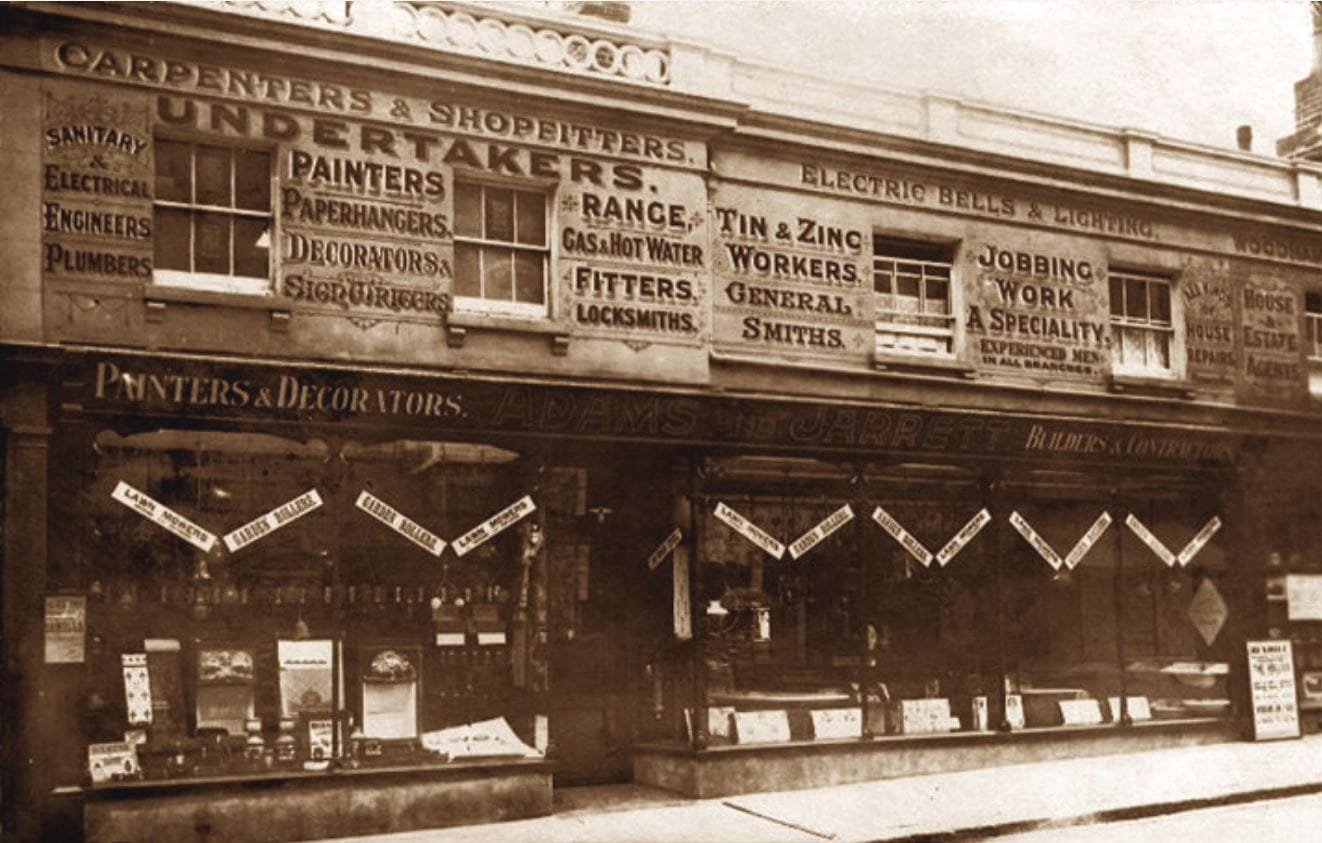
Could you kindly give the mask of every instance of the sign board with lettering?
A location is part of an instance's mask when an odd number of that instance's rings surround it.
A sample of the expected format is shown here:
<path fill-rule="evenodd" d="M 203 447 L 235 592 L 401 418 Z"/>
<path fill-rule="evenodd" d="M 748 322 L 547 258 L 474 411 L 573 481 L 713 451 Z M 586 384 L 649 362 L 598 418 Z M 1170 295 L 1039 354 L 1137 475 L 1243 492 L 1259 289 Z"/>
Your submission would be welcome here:
<path fill-rule="evenodd" d="M 1198 587 L 1187 610 L 1187 614 L 1191 622 L 1207 646 L 1211 646 L 1226 622 L 1229 612 L 1228 606 L 1211 578 L 1204 578 Z"/>
<path fill-rule="evenodd" d="M 1126 518 L 1126 524 L 1134 534 L 1148 546 L 1167 567 L 1185 567 L 1201 551 L 1223 524 L 1218 516 L 1213 516 L 1178 553 L 1173 552 L 1136 517 L 1131 513 Z"/>
<path fill-rule="evenodd" d="M 533 512 L 537 507 L 530 495 L 524 497 L 492 516 L 484 522 L 454 540 L 452 546 L 456 554 L 460 557 L 494 537 Z"/>
<path fill-rule="evenodd" d="M 814 740 L 830 739 L 858 739 L 862 733 L 862 713 L 860 708 L 839 708 L 835 709 L 813 709 L 810 714 Z"/>
<path fill-rule="evenodd" d="M 209 552 L 216 542 L 217 537 L 145 494 L 120 480 L 111 494 L 112 498 L 191 544 L 204 552 Z"/>
<path fill-rule="evenodd" d="M 925 567 L 929 567 L 934 558 L 932 553 L 919 541 L 915 538 L 893 517 L 883 507 L 879 506 L 874 511 L 872 517 L 882 528 L 898 542 L 919 562 Z"/>
<path fill-rule="evenodd" d="M 852 507 L 846 503 L 790 544 L 789 551 L 792 558 L 796 560 L 815 547 L 854 518 Z"/>
<path fill-rule="evenodd" d="M 1069 552 L 1063 562 L 1072 571 L 1111 524 L 1113 519 L 1109 513 L 1104 511 L 1095 521 Z"/>
<path fill-rule="evenodd" d="M 1291 641 L 1286 640 L 1246 641 L 1251 702 L 1255 740 L 1263 740 L 1301 737 Z"/>
<path fill-rule="evenodd" d="M 726 524 L 739 534 L 774 558 L 779 559 L 785 554 L 785 546 L 746 518 L 722 502 L 718 502 L 713 514 L 719 520 Z"/>
<path fill-rule="evenodd" d="M 120 282 L 138 284 L 151 279 L 153 268 L 153 201 L 155 172 L 149 99 L 136 92 L 55 82 L 46 88 L 42 142 L 43 170 L 41 220 L 44 276 L 49 280 Z"/>
<path fill-rule="evenodd" d="M 1063 725 L 1072 726 L 1099 725 L 1104 721 L 1099 701 L 1095 699 L 1058 700 Z"/>
<path fill-rule="evenodd" d="M 1125 523 L 1136 536 L 1148 546 L 1167 567 L 1173 567 L 1176 562 L 1176 555 L 1169 550 L 1162 541 L 1155 536 L 1140 520 L 1132 514 L 1127 515 Z"/>
<path fill-rule="evenodd" d="M 224 536 L 224 541 L 229 551 L 233 553 L 290 524 L 322 506 L 323 500 L 315 488 L 284 503 Z"/>
<path fill-rule="evenodd" d="M 1189 377 L 1201 387 L 1233 387 L 1238 366 L 1236 296 L 1230 268 L 1226 261 L 1200 257 L 1189 259 L 1180 274 L 1180 282 L 1173 293 L 1182 299 L 1185 328 L 1186 371 Z"/>
<path fill-rule="evenodd" d="M 857 205 L 718 181 L 712 202 L 713 348 L 727 353 L 796 360 L 821 360 L 868 365 L 875 346 L 874 313 L 871 266 L 871 223 Z"/>
<path fill-rule="evenodd" d="M 1322 575 L 1312 574 L 1288 574 L 1285 578 L 1285 595 L 1287 606 L 1287 618 L 1291 621 L 1322 621 Z"/>
<path fill-rule="evenodd" d="M 360 494 L 355 503 L 356 507 L 400 534 L 432 555 L 438 557 L 442 554 L 446 546 L 446 542 L 407 517 L 383 501 L 364 490 Z"/>
<path fill-rule="evenodd" d="M 1284 279 L 1258 271 L 1244 281 L 1239 291 L 1242 349 L 1240 372 L 1240 399 L 1247 403 L 1297 402 L 1307 396 L 1303 361 L 1303 341 L 1301 334 L 1303 304 L 1299 290 Z"/>
<path fill-rule="evenodd" d="M 733 722 L 733 738 L 737 744 L 767 744 L 788 742 L 791 738 L 787 713 L 783 710 L 757 710 L 755 711 L 736 711 L 731 718 Z"/>
<path fill-rule="evenodd" d="M 683 536 L 682 532 L 679 528 L 675 528 L 648 557 L 647 566 L 649 570 L 654 570 L 666 556 L 670 554 L 679 544 L 682 540 Z"/>

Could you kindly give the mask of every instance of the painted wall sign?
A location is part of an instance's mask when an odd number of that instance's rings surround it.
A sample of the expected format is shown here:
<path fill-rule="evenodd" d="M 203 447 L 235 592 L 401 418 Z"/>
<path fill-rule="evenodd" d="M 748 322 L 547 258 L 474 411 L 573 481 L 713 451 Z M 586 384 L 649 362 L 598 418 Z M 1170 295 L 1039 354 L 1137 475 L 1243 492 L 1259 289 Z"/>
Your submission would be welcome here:
<path fill-rule="evenodd" d="M 789 551 L 792 558 L 796 560 L 830 536 L 854 518 L 854 513 L 850 504 L 845 504 L 824 519 L 789 545 Z"/>
<path fill-rule="evenodd" d="M 1071 571 L 1075 568 L 1100 537 L 1109 527 L 1113 520 L 1109 513 L 1104 511 L 1095 521 L 1064 558 L 1064 563 Z"/>
<path fill-rule="evenodd" d="M 1176 556 L 1140 521 L 1132 513 L 1127 515 L 1125 523 L 1135 535 L 1149 547 L 1158 557 L 1161 561 L 1169 567 L 1173 567 L 1176 562 Z"/>
<path fill-rule="evenodd" d="M 85 659 L 86 622 L 86 597 L 81 595 L 47 595 L 44 602 L 44 664 L 82 664 Z"/>
<path fill-rule="evenodd" d="M 89 41 L 42 39 L 43 59 L 47 68 L 73 75 L 170 91 L 279 107 L 287 111 L 306 110 L 333 117 L 350 117 L 395 125 L 434 129 L 495 141 L 706 169 L 705 145 L 662 134 L 634 131 L 561 119 L 538 113 L 493 108 L 446 98 L 426 99 L 401 95 L 399 91 L 383 91 L 260 70 L 199 62 L 179 52 L 130 50 Z"/>
<path fill-rule="evenodd" d="M 649 556 L 647 560 L 647 566 L 649 570 L 655 570 L 658 565 L 677 547 L 682 540 L 683 534 L 679 528 L 675 528 L 660 544 Z"/>
<path fill-rule="evenodd" d="M 140 282 L 151 277 L 153 264 L 152 235 L 152 188 L 154 173 L 149 110 L 143 96 L 127 95 L 73 85 L 57 84 L 47 89 L 44 106 L 41 221 L 44 276 L 52 279 Z"/>
<path fill-rule="evenodd" d="M 364 490 L 355 501 L 355 506 L 437 558 L 441 555 L 448 544 L 437 536 L 401 513 L 393 507 Z"/>
<path fill-rule="evenodd" d="M 457 556 L 462 556 L 499 534 L 536 510 L 536 505 L 529 494 L 520 499 L 454 540 L 452 546 Z"/>
<path fill-rule="evenodd" d="M 315 488 L 310 490 L 284 503 L 224 536 L 224 542 L 231 554 L 265 537 L 299 519 L 322 506 L 324 502 Z"/>
<path fill-rule="evenodd" d="M 1064 563 L 1058 554 L 1016 510 L 1009 517 L 1008 521 L 1054 570 L 1059 571 Z"/>
<path fill-rule="evenodd" d="M 725 523 L 742 536 L 774 558 L 779 559 L 784 555 L 786 549 L 783 544 L 722 502 L 718 502 L 713 514 L 718 519 Z"/>
<path fill-rule="evenodd" d="M 1295 738 L 1300 736 L 1294 668 L 1291 642 L 1287 640 L 1273 640 L 1255 641 L 1249 640 L 1246 644 L 1255 740 Z"/>
<path fill-rule="evenodd" d="M 1094 255 L 1041 250 L 1030 251 L 997 243 L 978 243 L 969 250 L 968 276 L 974 280 L 966 286 L 968 301 L 965 319 L 973 362 L 980 368 L 1037 379 L 1097 380 L 1110 371 L 1110 341 L 1108 289 L 1100 254 Z"/>
<path fill-rule="evenodd" d="M 217 537 L 164 505 L 126 483 L 120 480 L 112 492 L 111 497 L 153 522 L 205 552 L 210 552 L 216 541 Z"/>
<path fill-rule="evenodd" d="M 742 185 L 719 184 L 713 202 L 713 344 L 728 350 L 813 358 L 866 360 L 874 345 L 874 309 L 871 278 L 871 227 L 859 217 L 859 209 L 840 203 L 806 200 L 801 196 L 750 189 Z"/>
<path fill-rule="evenodd" d="M 557 219 L 563 310 L 581 332 L 631 340 L 694 343 L 706 337 L 707 251 L 706 186 L 697 175 L 641 166 L 634 177 L 594 183 L 584 180 L 560 190 Z"/>
<path fill-rule="evenodd" d="M 1303 345 L 1300 335 L 1302 306 L 1299 291 L 1281 279 L 1269 276 L 1254 276 L 1245 280 L 1239 292 L 1243 354 L 1241 374 L 1244 396 L 1248 400 L 1257 402 L 1272 400 L 1297 401 L 1306 395 L 1302 355 Z"/>
<path fill-rule="evenodd" d="M 945 567 L 991 520 L 990 512 L 984 508 L 972 517 L 938 552 L 935 557 L 936 560 L 941 567 Z"/>
<path fill-rule="evenodd" d="M 919 562 L 925 567 L 929 567 L 933 560 L 933 556 L 920 541 L 915 538 L 894 518 L 883 507 L 879 506 L 873 512 L 872 517 L 882 528 L 898 542 Z"/>
<path fill-rule="evenodd" d="M 1230 385 L 1234 382 L 1238 365 L 1238 356 L 1236 348 L 1237 322 L 1235 310 L 1235 293 L 1227 261 L 1201 258 L 1190 260 L 1182 270 L 1176 288 L 1184 303 L 1186 369 L 1190 378 L 1198 382 L 1220 385 Z"/>

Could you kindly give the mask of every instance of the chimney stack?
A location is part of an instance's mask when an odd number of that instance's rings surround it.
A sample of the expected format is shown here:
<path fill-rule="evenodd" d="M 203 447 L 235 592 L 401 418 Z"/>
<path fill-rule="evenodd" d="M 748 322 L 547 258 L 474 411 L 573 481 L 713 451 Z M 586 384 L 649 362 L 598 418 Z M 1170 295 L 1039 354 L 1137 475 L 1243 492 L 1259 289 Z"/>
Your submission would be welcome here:
<path fill-rule="evenodd" d="M 1252 151 L 1253 135 L 1252 127 L 1249 125 L 1240 125 L 1236 131 L 1237 146 L 1239 150 L 1248 152 Z"/>

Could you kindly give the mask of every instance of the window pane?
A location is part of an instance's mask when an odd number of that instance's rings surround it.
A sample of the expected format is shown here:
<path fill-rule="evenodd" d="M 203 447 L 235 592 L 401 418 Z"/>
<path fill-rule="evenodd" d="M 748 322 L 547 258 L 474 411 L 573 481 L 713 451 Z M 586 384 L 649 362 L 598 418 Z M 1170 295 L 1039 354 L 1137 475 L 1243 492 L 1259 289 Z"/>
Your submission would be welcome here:
<path fill-rule="evenodd" d="M 194 219 L 195 226 L 194 249 L 195 264 L 194 271 L 230 275 L 230 217 L 224 214 L 208 213 L 197 213 Z"/>
<path fill-rule="evenodd" d="M 545 198 L 543 194 L 520 192 L 517 196 L 517 242 L 525 244 L 540 246 L 545 245 Z"/>
<path fill-rule="evenodd" d="M 512 190 L 487 187 L 485 191 L 484 214 L 485 229 L 484 234 L 486 239 L 510 242 L 514 241 L 514 221 L 513 194 Z"/>
<path fill-rule="evenodd" d="M 1125 315 L 1131 318 L 1148 319 L 1146 282 L 1136 279 L 1125 279 L 1125 286 L 1126 306 Z"/>
<path fill-rule="evenodd" d="M 460 237 L 481 237 L 481 189 L 474 185 L 463 183 L 455 183 L 453 234 Z"/>
<path fill-rule="evenodd" d="M 255 219 L 236 217 L 234 221 L 235 247 L 235 275 L 259 278 L 269 278 L 269 246 L 268 221 L 264 219 Z"/>
<path fill-rule="evenodd" d="M 1113 316 L 1125 316 L 1124 301 L 1124 287 L 1123 280 L 1113 275 L 1109 278 L 1110 292 L 1110 311 Z"/>
<path fill-rule="evenodd" d="M 454 295 L 459 296 L 477 297 L 481 295 L 479 260 L 479 248 L 470 244 L 456 243 L 455 248 L 455 262 Z"/>
<path fill-rule="evenodd" d="M 892 277 L 890 273 L 886 272 L 876 272 L 874 275 L 874 291 L 883 294 L 890 294 L 892 291 Z"/>
<path fill-rule="evenodd" d="M 1168 285 L 1163 283 L 1149 283 L 1151 310 L 1151 318 L 1156 322 L 1167 324 L 1171 323 L 1170 302 L 1170 289 Z"/>
<path fill-rule="evenodd" d="M 1150 345 L 1149 362 L 1164 369 L 1170 368 L 1169 349 L 1169 335 L 1155 331 L 1150 333 Z"/>
<path fill-rule="evenodd" d="M 545 304 L 545 298 L 543 276 L 543 256 L 539 253 L 520 252 L 515 252 L 515 300 L 522 303 Z"/>
<path fill-rule="evenodd" d="M 924 312 L 931 314 L 945 314 L 949 312 L 949 286 L 947 281 L 941 280 L 936 280 L 929 278 L 926 285 L 926 295 L 924 303 Z"/>
<path fill-rule="evenodd" d="M 1141 367 L 1145 364 L 1144 332 L 1133 329 L 1121 329 L 1121 360 L 1124 365 L 1131 367 Z"/>
<path fill-rule="evenodd" d="M 230 149 L 199 145 L 196 149 L 196 203 L 207 205 L 232 206 L 230 162 Z"/>
<path fill-rule="evenodd" d="M 897 279 L 897 294 L 902 297 L 912 298 L 916 301 L 920 294 L 919 279 L 916 275 L 900 275 Z"/>
<path fill-rule="evenodd" d="M 163 208 L 157 208 L 154 217 L 154 265 L 156 269 L 189 271 L 191 269 L 189 257 L 190 241 L 190 215 L 189 211 Z"/>
<path fill-rule="evenodd" d="M 509 249 L 485 248 L 483 252 L 483 297 L 491 300 L 513 301 L 512 255 Z"/>
<path fill-rule="evenodd" d="M 190 202 L 190 145 L 167 141 L 161 141 L 156 144 L 155 153 L 156 171 L 155 190 L 156 198 L 165 201 Z"/>
<path fill-rule="evenodd" d="M 270 196 L 270 154 L 264 151 L 248 150 L 238 150 L 236 154 L 236 171 L 235 176 L 236 206 L 244 209 L 268 211 L 271 205 Z"/>

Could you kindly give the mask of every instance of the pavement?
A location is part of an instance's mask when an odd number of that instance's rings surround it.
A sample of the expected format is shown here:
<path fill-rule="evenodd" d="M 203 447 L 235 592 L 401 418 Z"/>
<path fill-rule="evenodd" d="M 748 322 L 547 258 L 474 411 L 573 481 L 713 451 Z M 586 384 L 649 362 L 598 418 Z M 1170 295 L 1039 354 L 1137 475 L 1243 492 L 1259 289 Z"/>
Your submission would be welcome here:
<path fill-rule="evenodd" d="M 504 843 L 515 839 L 551 843 L 705 843 L 716 840 L 732 843 L 780 843 L 784 841 L 939 841 L 970 840 L 1032 831 L 1145 817 L 1322 792 L 1322 734 L 1301 739 L 1258 743 L 1239 742 L 1015 765 L 803 790 L 697 800 L 634 785 L 558 790 L 555 813 L 547 817 L 484 825 L 355 838 L 344 840 L 412 843 Z"/>

